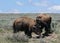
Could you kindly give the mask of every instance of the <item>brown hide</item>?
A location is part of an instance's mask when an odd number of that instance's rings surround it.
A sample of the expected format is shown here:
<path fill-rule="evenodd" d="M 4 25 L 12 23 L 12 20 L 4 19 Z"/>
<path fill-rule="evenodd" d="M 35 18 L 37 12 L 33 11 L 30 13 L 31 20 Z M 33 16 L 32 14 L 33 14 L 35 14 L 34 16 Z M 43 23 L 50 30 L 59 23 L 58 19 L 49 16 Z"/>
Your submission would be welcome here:
<path fill-rule="evenodd" d="M 27 17 L 19 17 L 21 18 L 17 18 L 14 22 L 16 26 L 18 24 L 22 22 L 23 22 L 29 25 L 29 27 L 31 27 L 35 25 L 35 20 L 31 18 Z"/>
<path fill-rule="evenodd" d="M 52 17 L 50 15 L 46 14 L 40 14 L 36 17 L 39 19 L 43 22 L 48 22 Z"/>

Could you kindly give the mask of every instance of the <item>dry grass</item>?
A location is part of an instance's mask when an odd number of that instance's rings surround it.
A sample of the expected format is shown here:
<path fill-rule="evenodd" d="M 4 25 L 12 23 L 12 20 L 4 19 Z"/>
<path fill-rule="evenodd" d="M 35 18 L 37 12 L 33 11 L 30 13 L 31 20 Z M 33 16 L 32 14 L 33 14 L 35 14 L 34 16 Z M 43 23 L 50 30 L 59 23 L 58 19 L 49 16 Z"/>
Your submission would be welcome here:
<path fill-rule="evenodd" d="M 14 34 L 13 35 L 12 30 L 7 31 L 9 30 L 7 29 L 8 30 L 2 29 L 1 28 L 0 35 L 0 43 L 60 43 L 59 39 L 60 41 L 60 36 L 59 38 L 60 34 L 55 34 L 54 32 L 51 36 L 43 38 L 38 39 L 34 38 L 29 39 L 24 33 L 25 32 L 21 32 Z M 34 33 L 33 36 L 35 36 Z"/>

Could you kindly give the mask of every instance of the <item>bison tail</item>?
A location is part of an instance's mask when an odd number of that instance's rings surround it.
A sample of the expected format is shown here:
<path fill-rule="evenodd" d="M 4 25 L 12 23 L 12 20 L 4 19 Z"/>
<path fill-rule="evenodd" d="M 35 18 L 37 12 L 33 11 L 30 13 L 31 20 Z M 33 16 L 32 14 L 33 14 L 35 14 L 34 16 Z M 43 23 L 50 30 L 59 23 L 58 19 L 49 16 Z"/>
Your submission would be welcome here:
<path fill-rule="evenodd" d="M 15 27 L 15 23 L 13 23 L 13 30 Z"/>
<path fill-rule="evenodd" d="M 16 33 L 15 22 L 13 24 L 13 33 Z"/>

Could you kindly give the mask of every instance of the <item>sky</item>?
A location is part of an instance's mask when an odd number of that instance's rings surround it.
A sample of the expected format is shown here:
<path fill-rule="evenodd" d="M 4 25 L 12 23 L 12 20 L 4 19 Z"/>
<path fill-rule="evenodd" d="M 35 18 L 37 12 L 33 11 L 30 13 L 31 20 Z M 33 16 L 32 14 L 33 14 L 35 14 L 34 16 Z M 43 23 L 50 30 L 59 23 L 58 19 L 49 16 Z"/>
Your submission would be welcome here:
<path fill-rule="evenodd" d="M 0 0 L 0 13 L 60 13 L 60 0 Z"/>

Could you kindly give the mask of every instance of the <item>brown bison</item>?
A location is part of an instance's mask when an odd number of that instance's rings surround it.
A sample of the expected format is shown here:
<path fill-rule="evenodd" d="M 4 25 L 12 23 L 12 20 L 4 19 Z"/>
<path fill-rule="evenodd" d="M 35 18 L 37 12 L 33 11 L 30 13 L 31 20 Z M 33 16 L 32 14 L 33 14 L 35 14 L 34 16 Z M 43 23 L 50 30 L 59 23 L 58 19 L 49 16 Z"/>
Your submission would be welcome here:
<path fill-rule="evenodd" d="M 21 17 L 16 19 L 13 24 L 13 31 L 15 33 L 19 32 L 19 31 L 24 31 L 26 35 L 28 35 L 29 37 L 33 37 L 31 35 L 32 32 L 35 32 L 37 34 L 39 33 L 37 31 L 39 31 L 39 29 L 35 28 L 35 25 L 36 25 L 36 20 L 33 19 L 28 17 Z M 36 30 L 38 30 L 36 31 Z"/>
<path fill-rule="evenodd" d="M 52 33 L 51 26 L 52 17 L 47 14 L 41 14 L 37 16 L 36 19 L 37 24 L 41 25 L 41 27 L 37 26 L 37 27 L 40 31 L 39 32 L 41 33 L 43 28 L 45 28 L 45 33 L 42 35 L 47 36 L 51 33 Z"/>

